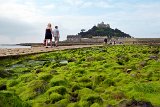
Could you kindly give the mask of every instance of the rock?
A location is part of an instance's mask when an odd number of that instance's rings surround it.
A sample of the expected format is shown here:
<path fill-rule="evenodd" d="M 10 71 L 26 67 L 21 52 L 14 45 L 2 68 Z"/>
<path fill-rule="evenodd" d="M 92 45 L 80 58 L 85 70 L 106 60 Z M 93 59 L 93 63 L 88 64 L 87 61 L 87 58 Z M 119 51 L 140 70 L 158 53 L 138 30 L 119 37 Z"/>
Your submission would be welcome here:
<path fill-rule="evenodd" d="M 6 84 L 1 84 L 0 86 L 0 90 L 6 90 L 7 88 Z"/>
<path fill-rule="evenodd" d="M 68 62 L 76 62 L 76 59 L 75 58 L 72 58 L 68 59 Z"/>
<path fill-rule="evenodd" d="M 51 69 L 50 74 L 55 74 L 53 75 L 58 74 L 56 70 L 52 70 Z"/>
<path fill-rule="evenodd" d="M 70 101 L 73 102 L 77 102 L 78 100 L 78 94 L 76 93 L 70 93 Z"/>
<path fill-rule="evenodd" d="M 131 74 L 132 77 L 136 77 L 136 74 Z"/>
<path fill-rule="evenodd" d="M 150 56 L 149 58 L 151 59 L 158 60 L 158 56 Z"/>
<path fill-rule="evenodd" d="M 130 102 L 126 104 L 126 107 L 153 107 L 153 106 L 150 102 L 142 101 L 137 101 L 133 99 L 132 98 L 132 102 L 131 100 Z"/>
<path fill-rule="evenodd" d="M 140 62 L 140 65 L 143 67 L 147 65 L 147 61 L 144 61 Z"/>
<path fill-rule="evenodd" d="M 43 71 L 39 69 L 38 69 L 37 68 L 36 73 L 39 73 Z"/>
<path fill-rule="evenodd" d="M 130 100 L 132 101 L 125 100 L 121 101 L 118 106 L 119 107 L 153 107 L 153 106 L 150 102 L 142 101 L 137 101 L 134 99 Z"/>
<path fill-rule="evenodd" d="M 129 74 L 132 70 L 133 69 L 128 69 L 125 71 Z"/>

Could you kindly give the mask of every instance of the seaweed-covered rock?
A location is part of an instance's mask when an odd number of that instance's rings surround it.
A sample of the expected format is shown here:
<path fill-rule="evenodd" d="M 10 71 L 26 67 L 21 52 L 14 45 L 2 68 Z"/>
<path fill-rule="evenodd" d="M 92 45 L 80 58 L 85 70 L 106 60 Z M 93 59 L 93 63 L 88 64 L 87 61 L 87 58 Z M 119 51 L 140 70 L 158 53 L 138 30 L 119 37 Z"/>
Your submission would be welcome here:
<path fill-rule="evenodd" d="M 93 95 L 88 95 L 86 99 L 89 103 L 93 104 L 94 103 L 102 103 L 103 102 L 102 98 L 98 95 L 91 94 Z"/>
<path fill-rule="evenodd" d="M 47 88 L 47 82 L 43 80 L 34 80 L 30 82 L 25 89 L 20 95 L 20 97 L 24 100 L 30 100 L 37 96 L 38 95 L 39 95 L 45 92 Z"/>
<path fill-rule="evenodd" d="M 54 69 L 50 71 L 50 74 L 55 75 L 59 74 L 58 73 L 56 69 L 55 71 Z"/>
<path fill-rule="evenodd" d="M 68 99 L 72 102 L 76 102 L 80 99 L 78 99 L 78 94 L 73 92 L 74 93 L 70 93 L 70 99 Z"/>
<path fill-rule="evenodd" d="M 92 56 L 90 56 L 85 59 L 87 62 L 91 62 L 96 60 L 96 58 Z"/>
<path fill-rule="evenodd" d="M 55 87 L 51 87 L 46 93 L 50 94 L 55 92 L 59 94 L 64 95 L 67 91 L 65 87 L 63 86 L 53 86 Z"/>
<path fill-rule="evenodd" d="M 140 66 L 145 67 L 147 65 L 147 61 L 142 61 L 141 63 L 140 61 Z"/>
<path fill-rule="evenodd" d="M 57 93 L 52 93 L 50 96 L 50 100 L 53 105 L 54 103 L 63 99 L 63 96 Z"/>
<path fill-rule="evenodd" d="M 21 72 L 25 74 L 26 73 L 28 73 L 32 71 L 28 69 Z"/>
<path fill-rule="evenodd" d="M 12 74 L 15 72 L 11 70 L 0 70 L 0 77 L 3 78 L 9 77 L 13 75 Z"/>
<path fill-rule="evenodd" d="M 34 72 L 38 73 L 43 72 L 41 69 L 38 69 Z"/>
<path fill-rule="evenodd" d="M 30 107 L 32 106 L 27 103 L 23 101 L 16 95 L 10 92 L 4 91 L 2 92 L 0 92 L 0 107 Z"/>
<path fill-rule="evenodd" d="M 68 62 L 76 62 L 77 61 L 76 58 L 72 57 L 74 58 L 70 58 L 69 57 Z"/>
<path fill-rule="evenodd" d="M 39 73 L 38 76 L 39 79 L 47 81 L 51 79 L 52 77 L 52 75 L 47 73 Z"/>
<path fill-rule="evenodd" d="M 153 107 L 153 106 L 150 102 L 142 101 L 138 101 L 134 99 L 133 99 L 130 101 L 124 100 L 119 103 L 119 106 L 122 107 Z"/>
<path fill-rule="evenodd" d="M 12 87 L 17 84 L 18 84 L 18 81 L 16 80 L 9 80 L 7 83 L 7 84 L 8 87 Z"/>
<path fill-rule="evenodd" d="M 93 103 L 90 107 L 101 107 L 101 105 L 97 103 Z"/>
<path fill-rule="evenodd" d="M 57 77 L 53 77 L 50 82 L 51 86 L 62 86 L 60 85 L 64 86 L 62 85 L 67 85 L 67 81 L 63 78 Z"/>
<path fill-rule="evenodd" d="M 43 66 L 47 67 L 50 66 L 51 62 L 52 61 L 47 61 L 45 62 L 44 62 Z"/>
<path fill-rule="evenodd" d="M 158 56 L 152 55 L 149 57 L 151 59 L 158 60 Z"/>
<path fill-rule="evenodd" d="M 29 88 L 34 91 L 38 94 L 38 93 L 42 93 L 46 90 L 47 84 L 47 82 L 43 80 L 33 80 L 35 81 L 31 81 L 28 85 L 28 89 Z"/>
<path fill-rule="evenodd" d="M 72 92 L 73 92 L 80 89 L 82 88 L 77 84 L 74 84 L 71 88 Z"/>
<path fill-rule="evenodd" d="M 151 49 L 150 52 L 150 53 L 154 54 L 158 54 L 160 52 L 158 48 L 153 48 L 155 49 Z"/>

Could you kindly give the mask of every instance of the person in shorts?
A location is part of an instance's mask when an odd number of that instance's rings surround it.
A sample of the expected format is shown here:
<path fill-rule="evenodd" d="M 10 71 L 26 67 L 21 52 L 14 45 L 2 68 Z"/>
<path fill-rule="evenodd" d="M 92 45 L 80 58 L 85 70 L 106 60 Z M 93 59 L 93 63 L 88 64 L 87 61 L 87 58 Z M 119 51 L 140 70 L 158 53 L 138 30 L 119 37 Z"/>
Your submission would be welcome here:
<path fill-rule="evenodd" d="M 60 36 L 58 28 L 58 26 L 55 26 L 55 28 L 53 32 L 53 34 L 55 42 L 55 45 L 57 48 L 59 40 Z"/>

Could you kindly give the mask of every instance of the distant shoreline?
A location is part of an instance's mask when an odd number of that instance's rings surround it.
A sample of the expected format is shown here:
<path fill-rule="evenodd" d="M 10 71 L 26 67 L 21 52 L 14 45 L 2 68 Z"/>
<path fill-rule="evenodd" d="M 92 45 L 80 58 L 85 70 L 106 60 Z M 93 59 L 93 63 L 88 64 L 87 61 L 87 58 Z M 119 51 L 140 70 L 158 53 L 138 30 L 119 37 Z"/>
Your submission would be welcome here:
<path fill-rule="evenodd" d="M 132 38 L 127 40 L 127 38 L 125 41 L 125 37 L 123 41 L 124 41 L 124 42 L 132 44 L 132 43 L 135 44 L 160 44 L 160 38 Z M 59 41 L 59 46 L 65 46 L 80 45 L 93 45 L 102 44 L 103 42 L 104 41 L 98 42 L 94 42 L 90 41 L 82 42 L 69 41 L 65 40 L 66 41 Z M 44 46 L 43 45 L 43 43 L 19 43 L 17 44 L 0 44 L 0 47 L 9 46 L 19 46 L 19 47 L 23 46 L 38 47 Z M 54 42 L 53 43 L 54 45 Z"/>
<path fill-rule="evenodd" d="M 129 44 L 127 43 L 132 44 L 158 44 L 159 46 L 160 42 L 160 38 L 121 38 L 120 42 L 121 41 L 124 43 Z M 89 40 L 84 41 L 80 40 L 78 41 L 74 40 L 70 41 L 64 40 L 66 41 L 59 41 L 59 46 L 64 46 L 79 45 L 93 45 L 102 44 L 104 41 L 104 39 L 100 40 L 102 41 L 93 41 L 89 39 L 91 38 L 85 38 Z M 21 43 L 16 45 L 27 46 L 34 46 L 32 47 L 37 46 L 43 46 L 43 43 Z M 54 45 L 54 42 L 53 43 Z"/>
<path fill-rule="evenodd" d="M 16 48 L 31 48 L 31 46 L 25 46 L 14 44 L 0 44 L 0 49 L 5 49 L 5 48 L 9 49 Z"/>

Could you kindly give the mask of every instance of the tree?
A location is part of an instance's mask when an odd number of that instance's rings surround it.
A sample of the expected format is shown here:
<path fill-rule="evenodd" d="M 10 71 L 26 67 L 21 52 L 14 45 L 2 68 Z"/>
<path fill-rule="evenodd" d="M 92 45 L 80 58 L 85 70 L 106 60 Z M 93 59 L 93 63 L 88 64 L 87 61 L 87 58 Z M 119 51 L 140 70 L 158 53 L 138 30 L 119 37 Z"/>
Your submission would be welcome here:
<path fill-rule="evenodd" d="M 84 32 L 85 30 L 86 29 L 81 29 L 81 32 Z"/>

